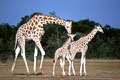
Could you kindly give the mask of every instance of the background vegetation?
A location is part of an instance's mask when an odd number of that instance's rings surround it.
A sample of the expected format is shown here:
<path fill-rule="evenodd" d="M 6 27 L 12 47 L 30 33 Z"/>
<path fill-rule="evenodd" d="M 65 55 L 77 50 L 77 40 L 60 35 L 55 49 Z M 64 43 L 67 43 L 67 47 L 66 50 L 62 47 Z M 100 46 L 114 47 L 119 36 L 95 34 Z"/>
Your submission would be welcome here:
<path fill-rule="evenodd" d="M 105 25 L 104 27 L 103 25 L 104 34 L 100 33 L 97 33 L 97 34 L 89 44 L 89 48 L 87 52 L 87 58 L 96 58 L 113 59 L 120 59 L 120 29 L 114 28 L 113 28 L 109 25 Z M 29 16 L 30 15 L 27 15 L 21 18 L 21 20 L 16 26 L 12 26 L 6 23 L 4 23 L 0 24 L 0 60 L 1 62 L 5 62 L 7 60 L 13 59 L 14 57 L 14 49 L 15 35 L 17 30 L 19 26 L 27 22 L 33 15 L 38 14 L 43 14 L 41 13 L 34 13 Z M 46 32 L 42 39 L 42 42 L 41 42 L 46 53 L 46 58 L 53 58 L 55 50 L 61 46 L 64 43 L 68 36 L 67 37 L 67 33 L 64 27 L 62 26 L 57 25 L 53 24 L 49 24 L 51 25 L 45 25 L 44 29 L 45 29 Z M 84 19 L 86 20 L 82 20 L 75 22 L 73 20 L 72 27 L 72 32 L 77 34 L 75 38 L 75 40 L 79 39 L 80 37 L 85 35 L 89 33 L 94 27 L 94 25 L 99 24 L 94 21 L 90 21 L 89 19 Z M 26 43 L 26 54 L 27 58 L 33 60 L 34 49 L 34 45 L 35 46 L 33 41 L 30 41 Z M 55 16 L 56 16 L 55 12 L 50 12 L 50 15 Z M 80 58 L 80 54 L 77 54 L 76 58 Z M 38 59 L 39 59 L 41 55 L 39 50 Z"/>

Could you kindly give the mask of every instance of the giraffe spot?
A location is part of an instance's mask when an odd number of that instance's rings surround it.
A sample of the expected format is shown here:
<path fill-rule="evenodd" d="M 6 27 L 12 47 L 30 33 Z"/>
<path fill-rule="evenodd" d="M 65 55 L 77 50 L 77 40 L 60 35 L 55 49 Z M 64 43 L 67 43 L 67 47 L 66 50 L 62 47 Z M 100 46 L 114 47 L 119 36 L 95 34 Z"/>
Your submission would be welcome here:
<path fill-rule="evenodd" d="M 55 24 L 55 21 L 53 21 L 53 24 Z"/>
<path fill-rule="evenodd" d="M 46 24 L 48 24 L 48 21 L 46 21 Z"/>
<path fill-rule="evenodd" d="M 26 30 L 22 29 L 23 32 L 26 32 L 24 31 Z"/>
<path fill-rule="evenodd" d="M 28 21 L 31 23 L 31 20 Z"/>
<path fill-rule="evenodd" d="M 46 16 L 42 18 L 46 20 L 48 18 Z"/>
<path fill-rule="evenodd" d="M 26 34 L 28 31 L 29 30 L 26 30 Z"/>
<path fill-rule="evenodd" d="M 35 35 L 35 30 L 34 33 Z"/>
<path fill-rule="evenodd" d="M 35 20 L 32 21 L 35 22 Z"/>
<path fill-rule="evenodd" d="M 38 25 L 39 28 L 42 26 Z"/>
<path fill-rule="evenodd" d="M 29 29 L 29 27 L 26 28 Z"/>
<path fill-rule="evenodd" d="M 37 15 L 36 18 L 37 19 L 38 19 Z"/>
<path fill-rule="evenodd" d="M 39 19 L 43 18 L 41 17 L 40 15 Z"/>
<path fill-rule="evenodd" d="M 39 31 L 39 29 L 36 30 Z"/>
<path fill-rule="evenodd" d="M 40 23 L 43 24 L 43 22 Z"/>
<path fill-rule="evenodd" d="M 30 27 L 30 30 L 32 30 L 32 27 Z"/>
<path fill-rule="evenodd" d="M 27 32 L 30 34 L 30 31 Z"/>
<path fill-rule="evenodd" d="M 39 33 L 39 36 L 41 36 L 41 33 Z"/>
<path fill-rule="evenodd" d="M 33 21 L 31 25 L 33 26 L 33 24 L 34 26 Z"/>
<path fill-rule="evenodd" d="M 37 28 L 34 26 L 33 29 L 34 30 Z"/>
<path fill-rule="evenodd" d="M 26 30 L 26 27 L 23 28 Z"/>
<path fill-rule="evenodd" d="M 36 20 L 35 24 L 37 25 L 38 23 Z"/>

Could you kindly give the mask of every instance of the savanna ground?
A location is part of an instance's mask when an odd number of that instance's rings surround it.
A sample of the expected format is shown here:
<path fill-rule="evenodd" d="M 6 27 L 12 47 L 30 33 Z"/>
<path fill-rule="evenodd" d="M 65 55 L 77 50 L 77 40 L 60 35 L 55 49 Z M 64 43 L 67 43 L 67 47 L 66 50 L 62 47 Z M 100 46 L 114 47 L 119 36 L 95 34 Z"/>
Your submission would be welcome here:
<path fill-rule="evenodd" d="M 73 76 L 62 76 L 61 70 L 62 71 L 59 64 L 59 61 L 57 61 L 57 63 L 55 73 L 56 76 L 52 76 L 52 74 L 53 60 L 51 59 L 44 59 L 42 71 L 42 76 L 41 74 L 35 75 L 33 75 L 33 61 L 27 60 L 29 66 L 30 72 L 32 74 L 28 75 L 27 76 L 26 69 L 24 63 L 22 59 L 17 59 L 16 68 L 15 66 L 14 74 L 11 73 L 11 67 L 13 63 L 13 61 L 9 61 L 6 63 L 0 63 L 0 80 L 120 80 L 120 60 L 87 60 L 86 69 L 87 67 L 87 76 L 79 76 L 80 60 L 78 59 L 77 58 L 74 62 L 75 70 L 77 75 L 75 76 L 71 75 Z M 39 74 L 39 68 L 40 60 L 38 60 L 37 63 L 37 71 Z M 68 65 L 68 63 L 66 60 L 65 70 L 67 75 L 68 67 L 67 69 Z"/>

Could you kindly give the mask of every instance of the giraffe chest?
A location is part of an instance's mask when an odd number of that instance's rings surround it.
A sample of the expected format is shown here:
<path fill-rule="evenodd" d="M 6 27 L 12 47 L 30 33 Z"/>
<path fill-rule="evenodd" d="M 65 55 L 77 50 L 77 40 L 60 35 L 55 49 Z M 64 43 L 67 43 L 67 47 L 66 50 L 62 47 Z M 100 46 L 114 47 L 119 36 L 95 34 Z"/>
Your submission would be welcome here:
<path fill-rule="evenodd" d="M 60 51 L 62 53 L 60 54 L 64 54 L 68 53 L 68 51 L 67 47 L 62 47 Z"/>

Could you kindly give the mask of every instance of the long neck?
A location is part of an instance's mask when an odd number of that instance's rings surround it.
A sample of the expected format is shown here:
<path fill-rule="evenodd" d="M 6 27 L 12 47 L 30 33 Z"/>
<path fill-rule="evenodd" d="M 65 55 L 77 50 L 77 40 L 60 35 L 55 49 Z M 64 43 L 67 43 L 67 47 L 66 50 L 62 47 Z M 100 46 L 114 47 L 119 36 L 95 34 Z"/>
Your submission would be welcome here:
<path fill-rule="evenodd" d="M 41 15 L 37 15 L 34 17 L 38 17 L 40 21 L 38 21 L 42 24 L 56 24 L 60 25 L 65 26 L 65 22 L 67 22 L 63 19 L 60 19 L 60 18 L 53 16 Z"/>
<path fill-rule="evenodd" d="M 71 42 L 71 38 L 69 37 L 65 42 L 63 45 L 64 46 L 69 46 L 69 45 Z"/>
<path fill-rule="evenodd" d="M 93 29 L 90 33 L 83 37 L 80 38 L 80 40 L 83 38 L 86 43 L 88 43 L 92 40 L 95 35 L 96 35 L 97 31 L 96 29 Z"/>

